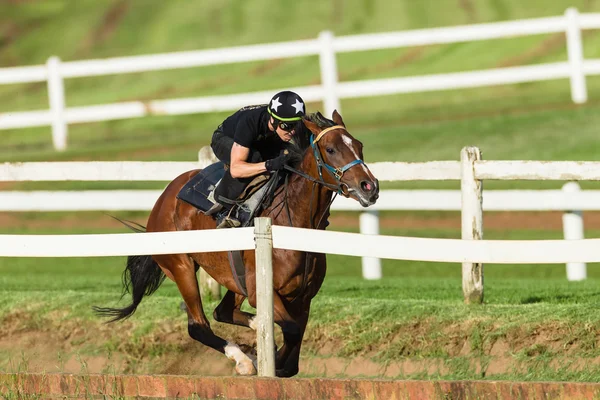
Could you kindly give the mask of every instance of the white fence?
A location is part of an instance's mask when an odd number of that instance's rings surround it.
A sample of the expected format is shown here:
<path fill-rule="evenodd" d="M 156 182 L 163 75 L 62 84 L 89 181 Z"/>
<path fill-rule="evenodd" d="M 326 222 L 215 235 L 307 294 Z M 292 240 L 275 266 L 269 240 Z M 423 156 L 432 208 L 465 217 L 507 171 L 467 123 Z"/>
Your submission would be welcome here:
<path fill-rule="evenodd" d="M 259 218 L 255 228 L 241 228 L 222 230 L 150 233 L 87 235 L 0 235 L 0 257 L 71 257 L 112 256 L 132 254 L 161 254 L 256 249 L 257 281 L 257 331 L 258 373 L 262 376 L 274 376 L 274 349 L 272 287 L 272 248 L 294 250 L 358 256 L 367 256 L 392 259 L 473 263 L 562 263 L 571 261 L 586 262 L 600 262 L 600 239 L 528 241 L 501 241 L 415 238 L 367 235 L 348 233 L 320 231 L 271 225 L 267 218 Z"/>
<path fill-rule="evenodd" d="M 520 179 L 533 180 L 542 179 L 565 180 L 600 180 L 600 163 L 584 162 L 490 161 L 463 160 L 464 171 L 474 171 L 469 180 L 462 179 L 463 192 L 450 190 L 392 190 L 382 191 L 378 203 L 366 210 L 351 199 L 337 198 L 331 210 L 343 210 L 362 211 L 359 224 L 361 233 L 379 235 L 379 223 L 377 215 L 379 210 L 462 210 L 464 216 L 469 209 L 477 209 L 489 211 L 566 211 L 563 217 L 565 239 L 583 239 L 583 222 L 580 211 L 600 209 L 600 191 L 578 191 L 573 182 L 567 184 L 564 190 L 487 190 L 484 197 L 469 206 L 465 206 L 465 192 L 469 182 L 485 179 Z M 68 162 L 0 164 L 0 181 L 169 181 L 181 173 L 208 165 L 211 161 L 208 148 L 203 148 L 198 162 Z M 72 211 L 95 210 L 150 210 L 161 191 L 149 190 L 117 191 L 56 191 L 8 192 L 0 193 L 0 211 Z M 460 161 L 435 161 L 422 163 L 383 162 L 370 164 L 371 171 L 382 181 L 433 180 L 460 180 L 464 177 Z M 379 258 L 364 256 L 362 262 L 363 276 L 367 279 L 380 279 L 382 275 Z M 586 278 L 586 264 L 572 262 L 567 264 L 567 279 L 580 280 Z M 474 234 L 471 223 L 462 227 L 463 237 L 470 237 Z M 483 236 L 483 229 L 480 225 L 479 236 Z"/>
<path fill-rule="evenodd" d="M 417 92 L 478 87 L 569 78 L 573 102 L 580 103 L 587 101 L 586 75 L 600 75 L 600 59 L 584 60 L 581 29 L 600 29 L 600 14 L 579 14 L 575 8 L 569 8 L 563 16 L 431 29 L 335 37 L 329 32 L 322 32 L 318 39 L 229 48 L 83 61 L 61 62 L 58 57 L 51 57 L 45 65 L 0 69 L 0 84 L 10 84 L 47 81 L 49 96 L 49 110 L 0 113 L 0 129 L 9 129 L 51 125 L 55 149 L 64 150 L 67 146 L 67 124 L 134 118 L 149 115 L 172 115 L 234 110 L 248 104 L 263 103 L 277 90 L 219 96 L 131 102 L 66 108 L 63 79 L 84 77 L 192 67 L 316 55 L 320 57 L 321 85 L 291 88 L 301 94 L 306 101 L 324 101 L 325 114 L 330 115 L 334 108 L 340 110 L 339 99 Z M 563 62 L 455 73 L 345 82 L 339 82 L 336 61 L 337 53 L 505 38 L 559 32 L 566 32 L 568 60 Z"/>

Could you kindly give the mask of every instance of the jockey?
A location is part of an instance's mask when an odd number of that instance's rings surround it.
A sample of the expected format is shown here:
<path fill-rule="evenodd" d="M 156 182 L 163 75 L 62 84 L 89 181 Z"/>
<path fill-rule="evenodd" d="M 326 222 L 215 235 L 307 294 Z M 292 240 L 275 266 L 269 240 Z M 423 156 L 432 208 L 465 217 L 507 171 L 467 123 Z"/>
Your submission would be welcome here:
<path fill-rule="evenodd" d="M 298 94 L 290 91 L 283 91 L 274 95 L 268 105 L 247 106 L 234 113 L 218 126 L 212 137 L 211 146 L 217 158 L 226 164 L 225 174 L 214 192 L 215 206 L 206 212 L 209 216 L 218 212 L 217 228 L 242 226 L 249 218 L 249 212 L 239 207 L 232 212 L 232 206 L 250 182 L 258 175 L 283 169 L 286 163 L 291 162 L 292 154 L 283 151 L 285 144 L 293 139 L 295 133 L 305 128 L 301 118 L 305 115 L 305 103 Z"/>

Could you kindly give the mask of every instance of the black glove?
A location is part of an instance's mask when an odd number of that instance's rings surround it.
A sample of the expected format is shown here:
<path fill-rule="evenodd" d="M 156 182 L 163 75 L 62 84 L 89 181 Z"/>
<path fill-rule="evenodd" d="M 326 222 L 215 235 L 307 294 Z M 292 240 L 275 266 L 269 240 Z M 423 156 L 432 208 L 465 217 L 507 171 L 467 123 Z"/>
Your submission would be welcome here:
<path fill-rule="evenodd" d="M 271 159 L 267 160 L 265 163 L 265 167 L 268 172 L 278 171 L 283 169 L 285 165 L 289 160 L 291 155 L 289 154 L 291 153 L 283 153 L 278 156 L 278 157 Z"/>

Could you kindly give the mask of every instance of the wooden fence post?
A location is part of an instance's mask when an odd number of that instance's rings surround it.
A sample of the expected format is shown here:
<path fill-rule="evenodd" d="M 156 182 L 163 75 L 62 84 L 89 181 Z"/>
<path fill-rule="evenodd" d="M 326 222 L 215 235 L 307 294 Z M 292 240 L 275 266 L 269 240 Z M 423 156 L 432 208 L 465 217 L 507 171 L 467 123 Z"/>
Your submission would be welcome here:
<path fill-rule="evenodd" d="M 275 377 L 275 348 L 274 333 L 273 310 L 273 281 L 272 258 L 272 234 L 271 219 L 264 217 L 255 218 L 255 229 L 254 229 L 256 249 L 255 255 L 256 259 L 256 306 L 257 312 L 256 316 L 257 326 L 257 362 L 258 376 Z"/>
<path fill-rule="evenodd" d="M 319 34 L 320 49 L 319 53 L 320 59 L 321 82 L 323 90 L 324 110 L 327 117 L 331 116 L 334 110 L 341 112 L 339 99 L 336 92 L 336 88 L 338 81 L 338 74 L 336 58 L 336 54 L 333 46 L 334 36 L 331 31 L 324 31 Z"/>
<path fill-rule="evenodd" d="M 360 234 L 379 235 L 379 214 L 377 210 L 371 211 L 361 212 L 359 219 L 360 223 Z M 382 278 L 382 274 L 381 259 L 372 257 L 362 257 L 362 274 L 364 279 L 371 280 L 377 280 Z"/>
<path fill-rule="evenodd" d="M 581 104 L 587 102 L 587 92 L 586 77 L 583 69 L 584 59 L 583 46 L 581 34 L 580 17 L 578 10 L 572 6 L 565 11 L 565 16 L 567 25 L 566 30 L 567 48 L 570 73 L 571 96 L 574 103 Z"/>
<path fill-rule="evenodd" d="M 47 81 L 51 119 L 53 145 L 56 150 L 63 151 L 67 148 L 67 138 L 68 130 L 65 118 L 65 94 L 63 78 L 60 71 L 61 61 L 58 57 L 54 56 L 48 59 L 46 64 L 48 73 L 48 81 Z"/>
<path fill-rule="evenodd" d="M 461 177 L 462 211 L 461 219 L 462 225 L 462 233 L 461 238 L 464 240 L 481 240 L 483 236 L 482 181 L 475 179 L 474 170 L 474 165 L 475 161 L 481 160 L 481 153 L 479 149 L 475 147 L 464 147 L 461 152 Z M 462 263 L 462 283 L 464 300 L 467 304 L 483 302 L 483 263 Z"/>
<path fill-rule="evenodd" d="M 584 235 L 583 216 L 581 211 L 573 210 L 568 210 L 563 213 L 562 219 L 563 223 L 564 240 L 579 240 L 584 239 Z M 586 279 L 587 275 L 587 270 L 586 263 L 578 262 L 570 262 L 566 264 L 567 279 L 570 281 L 578 281 Z M 562 190 L 566 193 L 576 193 L 581 190 L 580 185 L 576 182 L 568 182 L 563 185 Z"/>
<path fill-rule="evenodd" d="M 201 296 L 215 300 L 221 300 L 221 288 L 217 281 L 212 278 L 208 273 L 201 268 L 199 276 L 199 283 Z M 218 161 L 218 159 L 215 155 L 210 146 L 203 146 L 198 153 L 199 166 L 203 168 L 213 163 Z"/>

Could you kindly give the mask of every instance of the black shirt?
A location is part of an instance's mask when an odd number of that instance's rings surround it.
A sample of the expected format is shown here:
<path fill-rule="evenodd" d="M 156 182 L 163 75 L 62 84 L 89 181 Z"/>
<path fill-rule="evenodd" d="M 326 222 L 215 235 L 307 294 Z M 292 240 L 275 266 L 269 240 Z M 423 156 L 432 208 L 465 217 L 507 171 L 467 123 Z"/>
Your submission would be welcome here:
<path fill-rule="evenodd" d="M 257 105 L 255 106 L 248 106 L 239 110 L 227 118 L 222 125 L 222 130 L 225 136 L 233 138 L 235 142 L 244 147 L 248 148 L 257 149 L 262 142 L 268 139 L 278 138 L 277 134 L 269 129 L 268 122 L 270 116 L 267 111 L 267 105 Z M 279 142 L 284 142 L 279 139 Z"/>
<path fill-rule="evenodd" d="M 266 105 L 254 105 L 245 107 L 239 110 L 227 118 L 218 129 L 227 137 L 233 138 L 234 142 L 242 146 L 259 152 L 264 160 L 270 159 L 279 155 L 280 151 L 285 148 L 286 143 L 278 136 L 276 132 L 271 131 L 268 124 L 270 117 Z M 301 128 L 306 129 L 303 124 Z"/>

